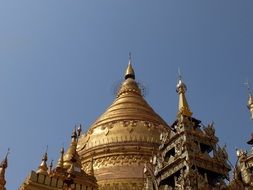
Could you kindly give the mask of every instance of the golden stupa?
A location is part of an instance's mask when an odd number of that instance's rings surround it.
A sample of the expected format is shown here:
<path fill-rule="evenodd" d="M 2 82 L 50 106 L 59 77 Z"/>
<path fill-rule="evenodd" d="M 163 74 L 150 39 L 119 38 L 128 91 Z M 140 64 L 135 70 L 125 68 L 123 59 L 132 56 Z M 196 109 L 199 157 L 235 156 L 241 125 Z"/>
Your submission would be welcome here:
<path fill-rule="evenodd" d="M 160 134 L 163 132 L 169 132 L 169 127 L 165 121 L 157 114 L 155 112 L 145 100 L 135 80 L 135 74 L 131 63 L 131 59 L 129 59 L 129 63 L 125 75 L 125 79 L 122 84 L 113 103 L 91 126 L 86 133 L 81 136 L 78 142 L 77 150 L 80 156 L 83 169 L 88 173 L 94 172 L 96 178 L 100 189 L 103 190 L 117 189 L 126 190 L 133 189 L 137 190 L 142 189 L 145 181 L 143 171 L 144 166 L 158 150 L 160 139 Z"/>

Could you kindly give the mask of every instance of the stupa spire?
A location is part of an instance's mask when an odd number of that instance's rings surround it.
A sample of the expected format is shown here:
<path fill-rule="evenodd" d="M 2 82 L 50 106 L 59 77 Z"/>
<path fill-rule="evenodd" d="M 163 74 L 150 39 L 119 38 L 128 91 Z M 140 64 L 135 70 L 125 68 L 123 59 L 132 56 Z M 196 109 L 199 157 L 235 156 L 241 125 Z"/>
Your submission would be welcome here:
<path fill-rule="evenodd" d="M 6 182 L 5 177 L 5 171 L 8 166 L 8 162 L 9 148 L 5 157 L 0 164 L 0 190 L 6 190 L 5 187 Z"/>
<path fill-rule="evenodd" d="M 64 158 L 64 166 L 63 164 L 64 169 L 69 169 L 74 162 L 74 166 L 81 169 L 81 165 L 80 158 L 78 154 L 76 149 L 77 147 L 78 137 L 76 129 L 76 126 L 73 130 L 71 137 L 71 139 L 72 139 L 70 144 L 65 154 L 64 155 L 63 160 Z"/>
<path fill-rule="evenodd" d="M 60 151 L 60 157 L 57 164 L 57 168 L 63 168 L 64 160 L 64 148 L 62 147 Z"/>
<path fill-rule="evenodd" d="M 42 161 L 38 168 L 37 173 L 46 174 L 48 173 L 48 168 L 47 164 L 48 156 L 47 151 L 48 147 L 47 147 L 45 152 L 42 158 Z"/>
<path fill-rule="evenodd" d="M 184 116 L 191 117 L 192 115 L 192 111 L 191 113 L 190 108 L 187 101 L 185 94 L 187 90 L 187 88 L 185 84 L 183 83 L 182 76 L 180 72 L 180 69 L 179 72 L 179 78 L 176 88 L 176 90 L 179 96 L 178 113 L 178 117 L 183 115 Z"/>
<path fill-rule="evenodd" d="M 135 79 L 135 74 L 134 70 L 132 66 L 132 60 L 131 53 L 129 53 L 129 59 L 128 66 L 125 73 L 125 79 L 126 79 L 130 78 Z"/>

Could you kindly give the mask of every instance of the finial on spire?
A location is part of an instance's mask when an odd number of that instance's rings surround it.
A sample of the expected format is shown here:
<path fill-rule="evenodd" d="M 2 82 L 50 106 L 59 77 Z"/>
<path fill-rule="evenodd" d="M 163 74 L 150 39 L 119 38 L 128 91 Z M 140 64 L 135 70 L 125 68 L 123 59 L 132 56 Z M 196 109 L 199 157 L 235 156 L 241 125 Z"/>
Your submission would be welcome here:
<path fill-rule="evenodd" d="M 72 142 L 77 140 L 78 135 L 77 137 L 77 135 L 76 124 L 72 132 L 71 139 L 72 137 Z"/>
<path fill-rule="evenodd" d="M 77 129 L 77 136 L 79 137 L 81 135 L 82 129 L 82 125 L 80 124 Z"/>
<path fill-rule="evenodd" d="M 179 95 L 179 105 L 178 116 L 184 115 L 185 116 L 191 117 L 192 115 L 192 111 L 191 113 L 190 108 L 187 102 L 187 101 L 185 94 L 186 90 L 187 92 L 187 88 L 185 84 L 183 83 L 180 68 L 178 70 L 179 79 L 178 81 L 176 90 Z"/>
<path fill-rule="evenodd" d="M 130 51 L 129 53 L 129 64 L 131 64 L 132 60 L 132 56 Z"/>
<path fill-rule="evenodd" d="M 5 157 L 0 164 L 0 168 L 6 169 L 8 166 L 8 156 L 10 152 L 10 148 L 8 148 L 7 152 Z"/>
<path fill-rule="evenodd" d="M 180 67 L 178 67 L 178 74 L 179 80 L 182 80 L 182 77 Z"/>
<path fill-rule="evenodd" d="M 248 80 L 244 83 L 246 85 L 248 92 L 249 95 L 248 102 L 247 106 L 249 110 L 251 113 L 251 118 L 253 121 L 253 97 L 252 93 Z"/>
<path fill-rule="evenodd" d="M 130 52 L 129 55 L 129 60 L 127 69 L 125 73 L 125 79 L 126 79 L 130 78 L 135 79 L 135 75 L 134 70 L 132 66 L 132 57 Z"/>

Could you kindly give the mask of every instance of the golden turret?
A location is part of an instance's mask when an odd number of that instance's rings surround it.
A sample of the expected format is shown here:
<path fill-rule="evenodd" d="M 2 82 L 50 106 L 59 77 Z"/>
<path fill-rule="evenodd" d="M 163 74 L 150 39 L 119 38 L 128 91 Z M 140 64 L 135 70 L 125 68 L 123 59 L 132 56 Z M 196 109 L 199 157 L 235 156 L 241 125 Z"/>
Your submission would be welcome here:
<path fill-rule="evenodd" d="M 187 100 L 185 94 L 187 90 L 187 88 L 185 84 L 183 83 L 181 75 L 180 74 L 179 79 L 176 90 L 179 96 L 178 113 L 178 117 L 183 116 L 191 117 L 192 115 L 192 111 L 191 113 L 190 108 L 187 102 Z"/>
<path fill-rule="evenodd" d="M 247 106 L 251 113 L 251 118 L 253 121 L 253 97 L 251 93 L 249 93 L 249 97 Z"/>
<path fill-rule="evenodd" d="M 40 164 L 36 173 L 45 174 L 49 173 L 48 172 L 48 168 L 47 163 L 48 158 L 47 151 L 46 151 L 43 156 L 41 164 Z"/>
<path fill-rule="evenodd" d="M 6 184 L 5 175 L 6 168 L 8 167 L 8 159 L 9 149 L 5 157 L 0 164 L 0 190 L 6 190 L 5 185 Z"/>

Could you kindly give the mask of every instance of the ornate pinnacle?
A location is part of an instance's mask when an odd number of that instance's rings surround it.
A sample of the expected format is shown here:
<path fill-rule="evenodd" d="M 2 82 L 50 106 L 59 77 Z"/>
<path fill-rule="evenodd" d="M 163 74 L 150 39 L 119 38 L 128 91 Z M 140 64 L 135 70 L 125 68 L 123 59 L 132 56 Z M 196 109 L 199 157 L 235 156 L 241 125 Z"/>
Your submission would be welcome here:
<path fill-rule="evenodd" d="M 179 75 L 179 79 L 176 90 L 179 95 L 178 116 L 185 115 L 183 116 L 188 116 L 188 117 L 192 116 L 192 111 L 191 113 L 190 108 L 187 101 L 185 94 L 187 90 L 187 88 L 185 84 L 183 83 L 181 73 Z"/>
<path fill-rule="evenodd" d="M 62 146 L 60 153 L 61 154 L 57 164 L 58 169 L 59 168 L 63 168 L 64 158 L 64 149 Z"/>
<path fill-rule="evenodd" d="M 247 87 L 248 93 L 249 95 L 248 102 L 247 106 L 249 110 L 251 113 L 251 118 L 253 121 L 253 97 L 250 86 L 249 87 L 249 82 L 247 81 L 244 83 Z"/>
<path fill-rule="evenodd" d="M 40 173 L 47 174 L 48 169 L 47 164 L 48 157 L 47 152 L 48 146 L 46 150 L 46 151 L 43 156 L 42 159 L 42 161 L 39 167 L 38 168 L 37 173 Z"/>
<path fill-rule="evenodd" d="M 129 61 L 127 69 L 125 73 L 125 79 L 126 79 L 130 78 L 135 79 L 135 75 L 134 70 L 132 66 L 132 62 L 131 53 L 129 53 Z"/>

